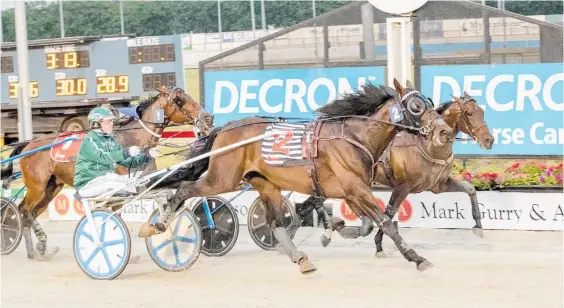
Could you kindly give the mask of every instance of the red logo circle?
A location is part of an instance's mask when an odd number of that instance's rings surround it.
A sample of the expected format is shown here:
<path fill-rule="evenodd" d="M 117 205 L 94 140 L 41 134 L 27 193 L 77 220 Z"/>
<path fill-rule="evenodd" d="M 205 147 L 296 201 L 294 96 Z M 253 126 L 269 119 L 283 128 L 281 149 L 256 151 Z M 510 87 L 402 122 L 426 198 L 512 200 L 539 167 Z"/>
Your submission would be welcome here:
<path fill-rule="evenodd" d="M 66 215 L 68 212 L 70 208 L 69 201 L 66 195 L 64 194 L 58 194 L 53 201 L 55 210 L 59 215 Z"/>
<path fill-rule="evenodd" d="M 397 213 L 398 221 L 403 223 L 409 221 L 411 217 L 413 212 L 413 208 L 411 202 L 406 199 L 405 199 L 400 206 Z"/>
<path fill-rule="evenodd" d="M 82 216 L 84 215 L 84 211 L 83 204 L 78 200 L 74 199 L 73 202 L 73 208 L 76 213 L 80 216 Z"/>
<path fill-rule="evenodd" d="M 342 200 L 340 207 L 341 214 L 343 218 L 351 222 L 357 220 L 358 218 L 354 212 L 352 211 L 348 205 L 345 200 Z"/>

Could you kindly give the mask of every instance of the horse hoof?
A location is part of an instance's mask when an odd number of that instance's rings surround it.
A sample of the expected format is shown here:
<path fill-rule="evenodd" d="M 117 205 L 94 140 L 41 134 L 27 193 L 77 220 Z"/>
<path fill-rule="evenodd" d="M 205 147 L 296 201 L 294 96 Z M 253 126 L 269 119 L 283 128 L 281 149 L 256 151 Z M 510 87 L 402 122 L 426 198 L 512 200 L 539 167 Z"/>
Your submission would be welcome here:
<path fill-rule="evenodd" d="M 378 258 L 386 258 L 388 255 L 387 256 L 386 252 L 382 251 L 378 251 L 375 253 L 375 257 Z"/>
<path fill-rule="evenodd" d="M 332 223 L 333 229 L 333 230 L 337 230 L 345 226 L 345 221 L 342 219 L 338 217 L 331 217 L 330 220 L 331 225 Z"/>
<path fill-rule="evenodd" d="M 474 227 L 472 230 L 473 233 L 477 236 L 481 238 L 485 237 L 484 236 L 484 234 L 483 229 Z"/>
<path fill-rule="evenodd" d="M 424 261 L 418 264 L 417 266 L 417 270 L 420 272 L 422 272 L 426 270 L 430 269 L 435 266 L 430 262 L 431 261 L 425 260 Z"/>
<path fill-rule="evenodd" d="M 129 264 L 139 264 L 140 262 L 140 257 L 139 255 L 135 255 L 135 256 L 130 257 Z"/>
<path fill-rule="evenodd" d="M 303 274 L 308 274 L 317 271 L 317 268 L 306 258 L 308 257 L 304 257 L 298 262 L 300 267 L 300 272 Z"/>
<path fill-rule="evenodd" d="M 59 250 L 59 248 L 57 247 L 52 247 L 54 248 L 47 249 L 43 254 L 36 250 L 35 253 L 34 259 L 38 261 L 48 261 L 54 257 L 57 253 Z"/>
<path fill-rule="evenodd" d="M 321 243 L 323 247 L 327 247 L 331 241 L 331 238 L 326 237 L 328 236 L 322 235 L 321 236 Z"/>
<path fill-rule="evenodd" d="M 146 238 L 151 236 L 157 233 L 157 229 L 152 225 L 148 222 L 146 222 L 141 225 L 141 226 L 138 233 L 138 237 L 142 238 Z"/>

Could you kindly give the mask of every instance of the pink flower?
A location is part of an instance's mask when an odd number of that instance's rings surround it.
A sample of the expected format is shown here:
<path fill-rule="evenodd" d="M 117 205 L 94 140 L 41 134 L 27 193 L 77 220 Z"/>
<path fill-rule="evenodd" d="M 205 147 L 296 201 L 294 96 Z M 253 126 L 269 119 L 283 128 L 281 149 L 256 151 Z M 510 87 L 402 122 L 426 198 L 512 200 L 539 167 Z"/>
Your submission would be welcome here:
<path fill-rule="evenodd" d="M 464 177 L 466 180 L 470 182 L 471 180 L 472 182 L 472 178 L 473 178 L 471 174 L 469 172 L 465 172 Z"/>
<path fill-rule="evenodd" d="M 544 176 L 541 175 L 540 177 L 540 181 L 541 183 L 545 183 L 545 180 Z"/>

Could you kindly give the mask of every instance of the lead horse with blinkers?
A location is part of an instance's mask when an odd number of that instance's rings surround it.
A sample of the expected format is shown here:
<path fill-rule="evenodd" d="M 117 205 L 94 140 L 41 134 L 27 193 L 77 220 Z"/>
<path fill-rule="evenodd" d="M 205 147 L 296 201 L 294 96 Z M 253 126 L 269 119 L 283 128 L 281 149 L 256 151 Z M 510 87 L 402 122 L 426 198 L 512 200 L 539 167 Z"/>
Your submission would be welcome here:
<path fill-rule="evenodd" d="M 375 158 L 379 157 L 398 132 L 404 130 L 416 134 L 428 134 L 447 135 L 452 134 L 452 130 L 437 113 L 429 101 L 413 88 L 407 88 L 398 93 L 390 87 L 367 84 L 357 93 L 347 95 L 328 104 L 317 110 L 322 116 L 309 125 L 295 126 L 295 132 L 309 136 L 302 164 L 284 166 L 277 163 L 266 163 L 270 156 L 263 151 L 261 143 L 247 144 L 187 167 L 186 171 L 164 180 L 154 187 L 170 185 L 169 181 L 183 180 L 168 205 L 172 214 L 189 198 L 213 195 L 234 191 L 243 179 L 250 183 L 258 192 L 267 209 L 267 221 L 281 247 L 293 262 L 298 264 L 303 274 L 317 270 L 305 253 L 297 250 L 283 224 L 283 216 L 280 210 L 281 200 L 280 190 L 288 190 L 321 197 L 345 199 L 357 216 L 366 213 L 391 238 L 407 260 L 416 264 L 418 270 L 424 270 L 433 265 L 409 247 L 398 233 L 396 227 L 377 205 L 371 191 Z M 243 140 L 254 138 L 273 128 L 273 124 L 259 117 L 251 117 L 230 123 L 224 127 L 214 129 L 209 136 L 196 145 L 200 148 L 190 155 L 196 155 L 225 147 Z M 162 215 L 158 222 L 144 224 L 139 231 L 139 236 L 148 237 L 166 230 L 168 222 L 167 215 Z M 194 181 L 205 170 L 209 172 L 203 177 Z M 271 145 L 277 140 L 269 140 Z"/>

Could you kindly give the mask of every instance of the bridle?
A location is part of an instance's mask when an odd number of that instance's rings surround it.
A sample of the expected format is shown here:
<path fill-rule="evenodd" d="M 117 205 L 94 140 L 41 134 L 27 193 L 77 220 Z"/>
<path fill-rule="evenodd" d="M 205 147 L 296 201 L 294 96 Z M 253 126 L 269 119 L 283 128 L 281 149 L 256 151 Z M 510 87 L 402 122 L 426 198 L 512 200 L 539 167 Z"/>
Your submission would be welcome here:
<path fill-rule="evenodd" d="M 473 98 L 469 97 L 465 97 L 462 103 L 456 100 L 454 101 L 457 103 L 458 107 L 457 111 L 458 111 L 462 118 L 462 123 L 466 126 L 466 130 L 470 132 L 472 138 L 477 141 L 476 132 L 484 127 L 488 126 L 487 125 L 486 123 L 474 128 L 472 128 L 471 122 L 469 118 L 467 113 L 462 106 L 462 105 L 472 101 L 476 102 Z"/>
<path fill-rule="evenodd" d="M 418 117 L 422 115 L 429 109 L 433 109 L 433 104 L 425 97 L 418 91 L 413 89 L 408 92 L 401 97 L 401 101 L 402 111 L 404 118 L 409 118 L 409 120 L 417 126 L 420 125 Z M 417 96 L 426 105 L 419 112 L 413 111 L 413 105 L 408 102 L 404 107 L 404 101 L 413 96 Z M 438 115 L 435 119 L 427 121 L 427 123 L 417 128 L 417 130 L 421 135 L 426 136 L 432 131 L 432 124 L 443 116 Z M 401 124 L 394 124 L 400 126 L 407 128 L 407 127 Z"/>

